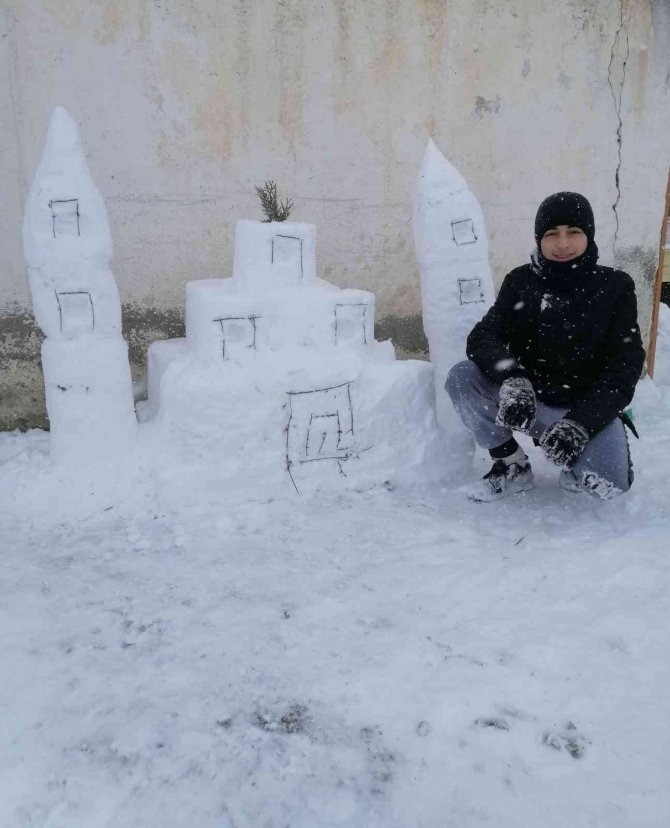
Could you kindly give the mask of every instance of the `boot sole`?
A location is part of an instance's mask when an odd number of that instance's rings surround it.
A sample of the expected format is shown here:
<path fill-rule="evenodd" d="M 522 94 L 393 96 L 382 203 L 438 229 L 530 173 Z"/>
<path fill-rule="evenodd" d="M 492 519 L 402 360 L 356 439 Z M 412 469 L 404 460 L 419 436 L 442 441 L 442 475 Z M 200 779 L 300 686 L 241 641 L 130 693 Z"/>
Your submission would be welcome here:
<path fill-rule="evenodd" d="M 502 499 L 509 496 L 531 490 L 535 487 L 532 480 L 530 481 L 520 482 L 516 484 L 512 483 L 501 492 L 497 493 L 484 494 L 480 495 L 475 492 L 466 493 L 467 498 L 475 502 L 491 502 Z"/>

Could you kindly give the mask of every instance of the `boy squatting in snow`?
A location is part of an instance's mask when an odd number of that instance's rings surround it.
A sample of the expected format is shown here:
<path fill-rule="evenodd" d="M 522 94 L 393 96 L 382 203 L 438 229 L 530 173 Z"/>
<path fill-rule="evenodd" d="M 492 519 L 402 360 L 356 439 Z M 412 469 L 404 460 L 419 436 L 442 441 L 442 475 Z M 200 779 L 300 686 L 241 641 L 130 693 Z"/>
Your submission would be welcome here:
<path fill-rule="evenodd" d="M 594 216 L 588 200 L 578 193 L 562 192 L 549 196 L 539 207 L 535 222 L 536 249 L 530 261 L 507 274 L 495 302 L 467 339 L 467 360 L 454 365 L 447 378 L 446 389 L 458 414 L 480 445 L 488 449 L 494 463 L 490 471 L 467 492 L 473 500 L 488 501 L 533 488 L 531 464 L 511 432 L 516 431 L 531 435 L 549 460 L 560 468 L 559 484 L 570 492 L 584 491 L 606 500 L 627 491 L 634 480 L 624 424 L 632 425 L 622 412 L 630 402 L 644 362 L 633 279 L 624 272 L 597 264 L 598 250 L 594 240 Z"/>

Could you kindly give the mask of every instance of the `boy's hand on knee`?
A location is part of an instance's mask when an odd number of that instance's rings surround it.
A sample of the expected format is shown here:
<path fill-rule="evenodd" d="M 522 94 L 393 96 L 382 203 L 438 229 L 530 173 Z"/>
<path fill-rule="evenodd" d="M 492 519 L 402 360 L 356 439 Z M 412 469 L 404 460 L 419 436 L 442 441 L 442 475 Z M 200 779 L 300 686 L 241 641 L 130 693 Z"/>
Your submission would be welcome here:
<path fill-rule="evenodd" d="M 529 431 L 534 423 L 536 414 L 536 400 L 534 390 L 530 381 L 524 377 L 513 377 L 502 382 L 499 394 L 499 406 L 496 418 L 496 424 L 518 431 Z"/>
<path fill-rule="evenodd" d="M 579 424 L 569 419 L 560 419 L 545 430 L 540 438 L 540 445 L 548 459 L 559 467 L 568 470 L 572 469 L 581 455 L 590 439 L 588 432 Z"/>

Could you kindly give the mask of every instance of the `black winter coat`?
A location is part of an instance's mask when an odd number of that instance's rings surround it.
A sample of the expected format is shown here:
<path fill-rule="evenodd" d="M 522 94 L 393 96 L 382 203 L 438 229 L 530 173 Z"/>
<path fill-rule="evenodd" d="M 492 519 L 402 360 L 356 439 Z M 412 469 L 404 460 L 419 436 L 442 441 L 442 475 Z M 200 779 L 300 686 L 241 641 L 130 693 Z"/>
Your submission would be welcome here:
<path fill-rule="evenodd" d="M 622 411 L 630 402 L 642 370 L 645 356 L 637 320 L 637 306 L 633 279 L 625 272 L 598 265 L 581 278 L 547 279 L 527 264 L 512 271 L 506 276 L 494 304 L 471 332 L 467 341 L 467 355 L 496 385 L 513 376 L 527 376 L 532 383 L 538 399 L 549 405 L 570 407 L 565 416 L 581 424 L 593 437 Z"/>

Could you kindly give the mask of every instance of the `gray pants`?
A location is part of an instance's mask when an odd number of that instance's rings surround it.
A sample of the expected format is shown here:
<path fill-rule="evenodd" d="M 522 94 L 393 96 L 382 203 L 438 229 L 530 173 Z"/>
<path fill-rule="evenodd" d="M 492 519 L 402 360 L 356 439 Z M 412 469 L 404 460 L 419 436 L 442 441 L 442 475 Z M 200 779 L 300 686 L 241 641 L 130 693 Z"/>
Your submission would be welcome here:
<path fill-rule="evenodd" d="M 561 484 L 568 489 L 582 488 L 604 500 L 629 490 L 633 480 L 633 476 L 625 428 L 620 418 L 615 418 L 590 441 L 572 471 L 561 473 Z M 445 387 L 459 416 L 465 425 L 473 434 L 477 443 L 487 449 L 495 448 L 510 440 L 513 435 L 511 430 L 495 423 L 499 400 L 499 387 L 490 381 L 472 361 L 466 360 L 456 364 L 451 370 L 447 378 Z M 567 408 L 549 406 L 538 401 L 535 423 L 528 434 L 538 440 L 546 428 L 565 415 Z"/>

